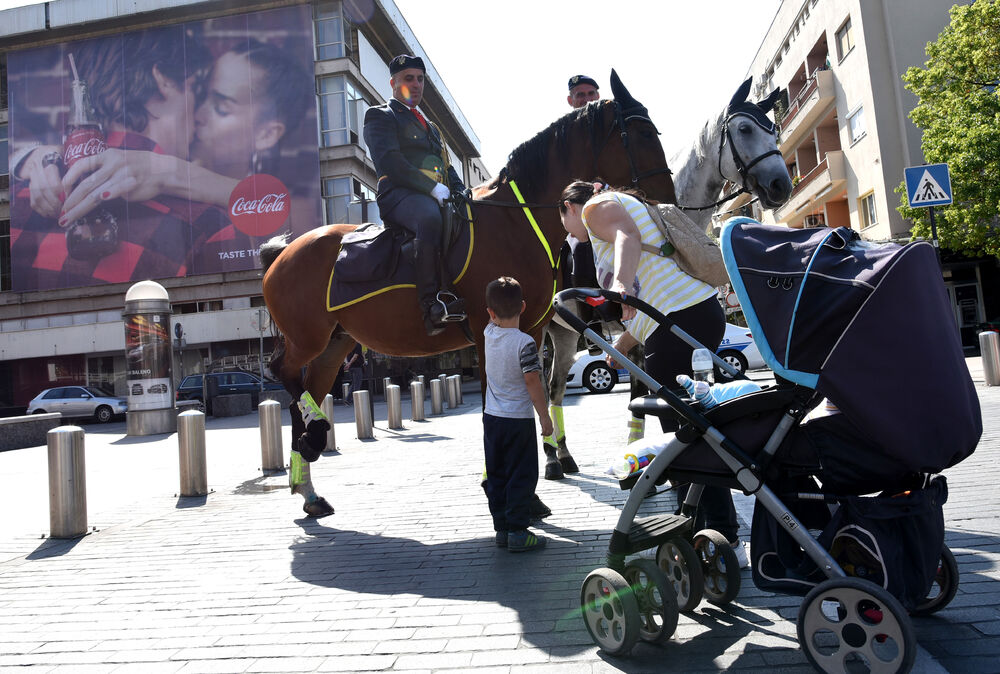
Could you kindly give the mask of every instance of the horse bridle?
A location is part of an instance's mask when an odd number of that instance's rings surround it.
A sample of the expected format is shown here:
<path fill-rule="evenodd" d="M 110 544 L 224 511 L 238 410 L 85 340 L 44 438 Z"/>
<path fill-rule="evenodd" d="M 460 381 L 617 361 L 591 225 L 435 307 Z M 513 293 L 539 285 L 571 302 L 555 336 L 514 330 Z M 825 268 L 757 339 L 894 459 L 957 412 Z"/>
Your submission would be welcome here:
<path fill-rule="evenodd" d="M 773 135 L 777 132 L 772 122 L 768 129 L 747 112 L 736 112 L 727 116 L 723 123 L 723 132 L 720 137 L 718 168 L 719 174 L 726 180 L 726 176 L 722 172 L 721 164 L 723 147 L 728 139 L 732 157 L 741 179 L 741 190 L 733 195 L 743 193 L 749 193 L 748 180 L 750 169 L 764 159 L 773 155 L 782 155 L 777 148 L 763 153 L 752 159 L 749 163 L 745 163 L 737 150 L 730 128 L 730 122 L 735 118 L 740 116 L 745 117 L 768 133 Z"/>
<path fill-rule="evenodd" d="M 626 112 L 619 101 L 614 100 L 615 112 L 615 119 L 610 128 L 607 135 L 601 145 L 595 148 L 594 159 L 594 176 L 599 175 L 598 164 L 599 158 L 615 128 L 619 128 L 622 143 L 629 165 L 632 186 L 637 190 L 639 181 L 654 176 L 662 174 L 673 174 L 667 165 L 640 173 L 637 171 L 633 155 L 630 148 L 628 129 L 628 121 L 637 120 L 648 122 L 659 136 L 659 131 L 648 115 L 647 109 L 643 107 L 632 108 Z"/>

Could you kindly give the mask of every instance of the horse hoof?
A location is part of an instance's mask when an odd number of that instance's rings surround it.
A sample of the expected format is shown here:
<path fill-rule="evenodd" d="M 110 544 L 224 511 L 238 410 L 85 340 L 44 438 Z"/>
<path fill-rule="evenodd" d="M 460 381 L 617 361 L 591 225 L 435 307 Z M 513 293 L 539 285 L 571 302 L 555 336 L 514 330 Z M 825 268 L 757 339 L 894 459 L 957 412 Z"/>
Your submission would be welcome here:
<path fill-rule="evenodd" d="M 309 517 L 318 519 L 335 513 L 334 509 L 324 497 L 318 497 L 314 501 L 304 503 L 303 510 Z"/>
<path fill-rule="evenodd" d="M 529 505 L 529 515 L 531 519 L 542 519 L 551 515 L 552 511 L 541 501 L 539 497 L 535 494 L 533 495 L 531 503 Z"/>
<path fill-rule="evenodd" d="M 296 445 L 297 445 L 296 449 L 304 460 L 310 463 L 315 462 L 321 455 L 325 447 L 316 449 L 308 442 L 308 434 L 303 434 L 297 441 Z"/>
<path fill-rule="evenodd" d="M 567 455 L 567 456 L 559 458 L 559 462 L 564 473 L 574 474 L 579 472 L 579 469 L 573 457 Z"/>
<path fill-rule="evenodd" d="M 548 480 L 559 480 L 564 478 L 564 472 L 560 461 L 556 460 L 546 462 L 545 469 L 544 478 Z"/>

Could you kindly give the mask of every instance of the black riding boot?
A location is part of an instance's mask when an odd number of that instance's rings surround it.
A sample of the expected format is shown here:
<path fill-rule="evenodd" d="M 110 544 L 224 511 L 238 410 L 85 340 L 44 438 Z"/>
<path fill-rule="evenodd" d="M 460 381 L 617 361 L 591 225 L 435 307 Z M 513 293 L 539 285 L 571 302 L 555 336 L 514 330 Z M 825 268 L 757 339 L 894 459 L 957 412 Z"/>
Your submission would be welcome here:
<path fill-rule="evenodd" d="M 465 320 L 465 300 L 457 297 L 447 291 L 441 291 L 439 250 L 436 245 L 420 240 L 414 240 L 413 244 L 417 291 L 420 306 L 423 312 L 425 329 L 429 336 L 434 336 L 443 331 L 446 323 Z"/>

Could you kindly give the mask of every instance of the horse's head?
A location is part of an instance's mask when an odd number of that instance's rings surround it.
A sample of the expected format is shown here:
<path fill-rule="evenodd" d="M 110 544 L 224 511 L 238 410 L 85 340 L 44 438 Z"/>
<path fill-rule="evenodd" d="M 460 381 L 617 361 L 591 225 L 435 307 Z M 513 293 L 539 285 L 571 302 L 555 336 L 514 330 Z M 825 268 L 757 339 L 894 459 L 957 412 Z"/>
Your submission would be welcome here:
<path fill-rule="evenodd" d="M 792 192 L 792 183 L 780 152 L 777 148 L 777 129 L 766 113 L 771 110 L 780 93 L 780 89 L 776 89 L 764 100 L 757 103 L 747 101 L 752 79 L 747 79 L 733 96 L 724 114 L 720 139 L 719 170 L 723 177 L 756 196 L 764 208 L 775 208 L 785 203 Z M 730 152 L 723 151 L 727 143 Z"/>
<path fill-rule="evenodd" d="M 612 100 L 593 101 L 586 106 L 568 113 L 513 151 L 502 174 L 517 181 L 536 200 L 558 195 L 571 180 L 600 178 L 612 185 L 629 187 L 643 191 L 649 198 L 668 203 L 676 202 L 673 183 L 655 125 L 650 120 L 646 108 L 631 95 L 613 70 L 611 76 Z"/>
<path fill-rule="evenodd" d="M 676 203 L 673 183 L 657 129 L 650 118 L 647 108 L 632 96 L 613 69 L 611 73 L 610 81 L 613 98 L 604 108 L 613 115 L 602 142 L 595 147 L 595 163 L 597 175 L 602 176 L 610 185 L 630 187 L 644 192 L 647 197 L 663 202 Z"/>

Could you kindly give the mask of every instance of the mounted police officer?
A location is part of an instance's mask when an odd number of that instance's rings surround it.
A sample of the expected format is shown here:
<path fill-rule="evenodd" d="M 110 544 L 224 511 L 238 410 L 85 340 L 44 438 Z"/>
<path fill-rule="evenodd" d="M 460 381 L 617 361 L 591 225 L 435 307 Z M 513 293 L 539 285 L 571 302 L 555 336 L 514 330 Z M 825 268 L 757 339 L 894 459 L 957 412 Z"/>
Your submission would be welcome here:
<path fill-rule="evenodd" d="M 385 105 L 368 108 L 364 120 L 364 137 L 379 175 L 377 201 L 382 218 L 393 226 L 402 227 L 414 235 L 413 248 L 417 291 L 427 334 L 433 336 L 443 331 L 445 324 L 465 319 L 465 301 L 446 290 L 442 290 L 441 267 L 442 207 L 447 207 L 445 200 L 465 192 L 465 186 L 450 162 L 438 128 L 424 118 L 417 108 L 422 99 L 426 70 L 421 58 L 403 54 L 395 57 L 390 63 L 392 98 Z"/>

